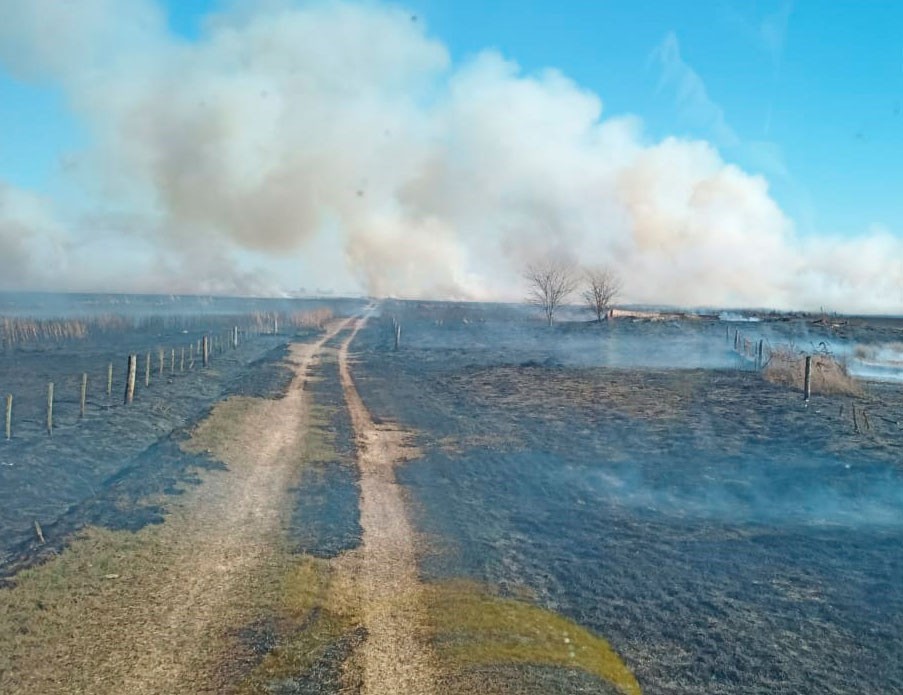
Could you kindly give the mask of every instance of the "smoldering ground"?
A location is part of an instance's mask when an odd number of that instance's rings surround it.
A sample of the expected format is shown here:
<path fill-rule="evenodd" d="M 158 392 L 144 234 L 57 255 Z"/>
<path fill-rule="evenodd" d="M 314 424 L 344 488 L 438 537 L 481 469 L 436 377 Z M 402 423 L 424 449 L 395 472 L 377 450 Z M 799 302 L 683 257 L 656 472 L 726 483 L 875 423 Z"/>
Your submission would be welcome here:
<path fill-rule="evenodd" d="M 862 399 L 814 395 L 807 406 L 798 391 L 769 383 L 742 363 L 723 369 L 703 352 L 696 367 L 673 368 L 689 360 L 678 351 L 711 341 L 728 355 L 723 322 L 691 320 L 679 326 L 647 321 L 546 327 L 519 312 L 500 308 L 408 303 L 384 306 L 384 319 L 373 321 L 356 342 L 359 390 L 375 416 L 417 431 L 422 457 L 399 470 L 419 526 L 429 540 L 422 571 L 431 579 L 467 577 L 494 584 L 502 593 L 531 597 L 606 636 L 636 673 L 645 693 L 688 693 L 893 691 L 903 686 L 900 664 L 903 597 L 896 581 L 903 549 L 900 395 L 895 384 L 871 384 Z M 894 325 L 850 326 L 850 340 L 859 343 L 893 334 Z M 647 348 L 623 351 L 619 365 L 606 364 L 604 354 L 618 329 L 623 342 Z M 871 409 L 872 430 L 856 432 L 850 416 L 851 404 Z M 390 316 L 400 319 L 406 340 L 394 351 Z M 592 364 L 571 355 L 570 342 L 586 354 L 591 334 L 595 344 Z M 791 341 L 792 323 L 762 324 Z M 832 329 L 801 323 L 808 340 Z M 691 339 L 666 340 L 685 331 Z M 660 364 L 674 355 L 672 367 Z"/>

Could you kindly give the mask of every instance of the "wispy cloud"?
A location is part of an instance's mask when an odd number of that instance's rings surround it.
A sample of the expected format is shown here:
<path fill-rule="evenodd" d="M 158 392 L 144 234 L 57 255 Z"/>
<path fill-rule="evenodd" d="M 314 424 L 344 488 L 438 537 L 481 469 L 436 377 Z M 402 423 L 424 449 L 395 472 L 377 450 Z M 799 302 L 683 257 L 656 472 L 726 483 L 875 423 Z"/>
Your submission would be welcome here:
<path fill-rule="evenodd" d="M 779 181 L 788 192 L 796 211 L 808 219 L 812 215 L 808 192 L 793 176 L 779 144 L 764 137 L 743 137 L 731 124 L 724 107 L 712 97 L 702 76 L 682 55 L 679 39 L 674 32 L 669 32 L 662 41 L 650 54 L 650 63 L 659 70 L 658 93 L 672 103 L 678 122 L 694 134 L 704 137 L 733 159 L 752 169 L 763 173 L 771 179 Z M 769 124 L 771 119 L 770 105 L 765 118 Z M 778 36 L 773 47 L 778 48 Z"/>
<path fill-rule="evenodd" d="M 794 0 L 785 0 L 777 10 L 764 15 L 758 24 L 757 33 L 762 46 L 770 56 L 774 70 L 779 70 L 782 63 L 788 36 L 791 17 L 794 9 Z"/>
<path fill-rule="evenodd" d="M 704 81 L 696 71 L 683 59 L 678 39 L 675 33 L 669 32 L 661 43 L 651 52 L 650 59 L 660 70 L 659 91 L 670 96 L 673 100 L 679 117 L 690 126 L 704 132 L 718 145 L 724 147 L 736 147 L 741 140 L 732 127 L 728 124 L 723 108 L 710 97 Z"/>

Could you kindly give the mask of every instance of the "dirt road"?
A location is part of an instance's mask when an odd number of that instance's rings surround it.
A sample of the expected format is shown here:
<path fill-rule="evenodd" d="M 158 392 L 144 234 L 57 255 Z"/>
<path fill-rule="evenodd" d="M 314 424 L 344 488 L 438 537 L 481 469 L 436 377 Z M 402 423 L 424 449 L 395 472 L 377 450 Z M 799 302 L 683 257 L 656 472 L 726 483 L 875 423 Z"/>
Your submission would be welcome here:
<path fill-rule="evenodd" d="M 233 398 L 221 402 L 195 432 L 188 447 L 208 451 L 229 469 L 205 474 L 203 484 L 191 489 L 177 501 L 166 523 L 127 537 L 100 531 L 60 557 L 61 567 L 44 567 L 24 578 L 0 613 L 11 624 L 23 610 L 22 592 L 32 591 L 38 596 L 53 596 L 47 587 L 55 581 L 67 581 L 60 603 L 43 622 L 32 621 L 0 669 L 1 690 L 11 693 L 130 693 L 134 695 L 219 692 L 228 631 L 254 617 L 254 601 L 262 582 L 268 581 L 267 565 L 273 561 L 309 414 L 305 387 L 307 369 L 325 343 L 349 322 L 335 322 L 317 343 L 292 345 L 289 361 L 295 373 L 287 395 L 283 399 Z M 100 575 L 94 570 L 101 557 L 108 573 Z M 84 567 L 67 567 L 80 561 Z"/>
<path fill-rule="evenodd" d="M 361 602 L 361 613 L 368 637 L 359 656 L 363 667 L 363 690 L 366 695 L 436 693 L 437 687 L 435 658 L 425 639 L 426 625 L 422 591 L 417 575 L 414 533 L 408 520 L 401 489 L 395 480 L 394 466 L 410 457 L 413 451 L 405 446 L 401 431 L 386 426 L 376 426 L 355 387 L 350 371 L 348 349 L 356 333 L 367 320 L 362 317 L 343 344 L 339 354 L 339 366 L 342 383 L 359 447 L 358 458 L 361 477 L 360 523 L 363 531 L 362 546 L 350 556 Z"/>

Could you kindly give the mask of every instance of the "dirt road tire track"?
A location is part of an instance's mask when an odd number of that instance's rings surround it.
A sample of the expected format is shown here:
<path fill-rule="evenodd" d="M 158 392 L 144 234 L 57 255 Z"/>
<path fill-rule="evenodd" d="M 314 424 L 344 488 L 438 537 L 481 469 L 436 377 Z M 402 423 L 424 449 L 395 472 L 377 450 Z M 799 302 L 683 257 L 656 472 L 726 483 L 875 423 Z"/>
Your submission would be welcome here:
<path fill-rule="evenodd" d="M 349 363 L 349 347 L 356 334 L 366 323 L 366 317 L 358 320 L 339 351 L 339 367 L 342 384 L 358 444 L 358 460 L 360 472 L 360 521 L 363 533 L 361 548 L 349 556 L 361 602 L 361 614 L 368 636 L 358 655 L 363 676 L 363 695 L 426 694 L 438 693 L 436 660 L 426 638 L 426 623 L 422 591 L 417 570 L 415 536 L 408 518 L 402 491 L 395 478 L 394 466 L 411 457 L 411 449 L 405 446 L 402 432 L 387 426 L 376 426 L 355 387 Z"/>
<path fill-rule="evenodd" d="M 297 458 L 296 451 L 306 431 L 309 405 L 304 393 L 308 368 L 326 342 L 348 325 L 348 321 L 333 324 L 316 343 L 291 345 L 289 361 L 295 374 L 286 396 L 277 400 L 258 399 L 244 414 L 231 435 L 214 454 L 228 465 L 229 473 L 204 482 L 205 494 L 192 511 L 190 527 L 198 532 L 197 538 L 175 539 L 185 544 L 186 561 L 175 565 L 176 571 L 160 583 L 159 592 L 148 600 L 148 606 L 158 609 L 139 622 L 152 629 L 136 630 L 135 642 L 125 655 L 130 665 L 123 679 L 108 691 L 120 693 L 161 693 L 191 692 L 192 675 L 200 670 L 195 651 L 214 633 L 227 629 L 223 621 L 242 586 L 269 558 L 274 540 L 279 535 L 281 518 L 288 504 L 289 484 Z M 161 634 L 170 636 L 161 641 Z"/>

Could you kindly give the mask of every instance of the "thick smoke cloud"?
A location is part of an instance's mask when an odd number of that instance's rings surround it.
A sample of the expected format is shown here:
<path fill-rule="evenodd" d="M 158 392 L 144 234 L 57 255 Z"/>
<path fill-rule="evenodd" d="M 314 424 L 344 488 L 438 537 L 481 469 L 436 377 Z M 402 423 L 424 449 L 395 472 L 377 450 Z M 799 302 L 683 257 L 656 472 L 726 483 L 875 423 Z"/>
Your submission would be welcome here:
<path fill-rule="evenodd" d="M 42 244 L 65 254 L 64 228 L 84 246 L 98 228 L 117 230 L 109 211 L 126 212 L 117 243 L 143 258 L 142 289 L 267 292 L 276 290 L 264 261 L 309 247 L 327 235 L 340 238 L 346 265 L 363 289 L 371 293 L 479 299 L 521 297 L 519 272 L 524 263 L 547 254 L 585 264 L 613 263 L 623 276 L 626 300 L 682 304 L 892 310 L 900 304 L 902 244 L 886 230 L 872 230 L 853 240 L 802 239 L 770 195 L 766 180 L 726 163 L 710 143 L 672 138 L 650 143 L 634 117 L 603 117 L 601 100 L 554 69 L 526 76 L 516 64 L 490 51 L 453 66 L 445 47 L 403 9 L 372 4 L 274 2 L 242 5 L 208 19 L 199 42 L 188 42 L 170 35 L 161 9 L 151 0 L 85 0 L 78 2 L 0 0 L 0 60 L 18 75 L 62 85 L 76 114 L 90 127 L 91 146 L 73 158 L 74 179 L 104 204 L 91 221 L 38 219 L 11 218 L 0 202 L 0 235 Z M 255 271 L 235 261 L 249 252 L 262 260 Z M 41 280 L 18 266 L 17 281 Z"/>

